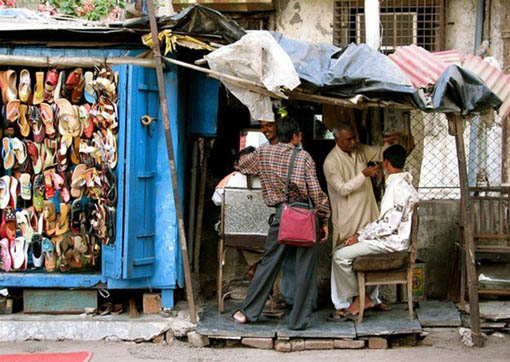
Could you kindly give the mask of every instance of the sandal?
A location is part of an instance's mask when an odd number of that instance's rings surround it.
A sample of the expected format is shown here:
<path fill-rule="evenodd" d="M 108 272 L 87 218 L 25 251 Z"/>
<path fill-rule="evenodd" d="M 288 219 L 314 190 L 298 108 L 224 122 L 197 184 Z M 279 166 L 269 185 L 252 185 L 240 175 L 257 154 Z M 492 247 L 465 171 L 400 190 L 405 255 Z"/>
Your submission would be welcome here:
<path fill-rule="evenodd" d="M 20 73 L 20 80 L 18 90 L 20 102 L 27 103 L 31 95 L 31 84 L 30 73 L 27 69 L 23 69 Z"/>
<path fill-rule="evenodd" d="M 345 317 L 345 309 L 341 310 L 335 310 L 328 315 L 327 320 L 327 321 L 332 322 L 342 322 L 347 320 Z"/>
<path fill-rule="evenodd" d="M 44 230 L 46 235 L 51 236 L 55 235 L 56 227 L 56 209 L 54 203 L 51 201 L 44 201 L 43 208 L 44 221 L 45 221 L 44 225 Z"/>
<path fill-rule="evenodd" d="M 39 144 L 27 140 L 26 142 L 27 148 L 27 152 L 30 156 L 32 163 L 34 174 L 38 174 L 41 172 L 42 168 L 42 157 L 40 157 L 40 153 L 41 149 Z"/>
<path fill-rule="evenodd" d="M 30 224 L 30 219 L 27 210 L 23 210 L 21 211 L 16 212 L 16 222 L 19 229 L 21 230 L 22 236 L 24 236 L 26 241 L 30 244 L 31 243 L 33 238 L 34 232 Z"/>
<path fill-rule="evenodd" d="M 36 72 L 35 77 L 36 75 L 36 81 L 35 88 L 34 90 L 32 103 L 34 106 L 39 104 L 43 102 L 44 98 L 44 72 Z"/>
<path fill-rule="evenodd" d="M 22 137 L 27 138 L 30 134 L 30 126 L 27 120 L 27 116 L 28 106 L 25 104 L 21 104 L 20 107 L 20 115 L 18 121 L 18 126 Z"/>
<path fill-rule="evenodd" d="M 32 189 L 31 178 L 30 174 L 26 173 L 22 173 L 20 176 L 19 180 L 20 184 L 20 195 L 23 200 L 31 200 L 32 196 Z"/>
<path fill-rule="evenodd" d="M 100 306 L 98 310 L 98 314 L 101 316 L 103 316 L 107 315 L 111 313 L 113 307 L 111 302 L 106 302 Z"/>
<path fill-rule="evenodd" d="M 44 140 L 45 136 L 45 128 L 42 122 L 41 114 L 40 113 L 39 108 L 35 106 L 31 106 L 29 109 L 29 120 L 31 124 L 32 128 L 33 137 L 34 141 L 40 143 Z"/>
<path fill-rule="evenodd" d="M 43 124 L 44 124 L 45 128 L 45 132 L 46 136 L 50 138 L 54 138 L 56 135 L 56 131 L 54 125 L 54 116 L 52 107 L 49 104 L 45 103 L 41 103 L 40 108 L 40 112 Z"/>
<path fill-rule="evenodd" d="M 17 179 L 16 178 L 11 176 L 10 191 L 11 200 L 10 200 L 12 208 L 15 210 L 17 207 L 18 186 L 19 183 Z"/>
<path fill-rule="evenodd" d="M 93 82 L 94 82 L 93 78 L 93 74 L 91 71 L 87 71 L 84 75 L 84 81 L 85 85 L 84 94 L 85 99 L 88 103 L 93 104 L 95 103 L 97 98 L 95 92 L 93 88 Z"/>
<path fill-rule="evenodd" d="M 54 102 L 56 103 L 57 100 L 61 98 L 62 89 L 65 82 L 66 76 L 66 71 L 62 70 L 59 74 L 57 83 L 53 94 Z"/>
<path fill-rule="evenodd" d="M 71 72 L 67 77 L 65 82 L 63 85 L 61 93 L 62 97 L 67 97 L 71 96 L 71 94 L 74 88 L 76 88 L 79 84 L 82 78 L 82 72 L 83 72 L 82 68 L 77 68 Z"/>
<path fill-rule="evenodd" d="M 86 165 L 82 164 L 76 166 L 72 174 L 71 185 L 71 196 L 75 198 L 80 198 L 82 195 L 84 186 L 86 181 L 84 177 L 84 174 L 86 170 Z"/>
<path fill-rule="evenodd" d="M 0 86 L 1 85 L 3 103 L 6 104 L 10 101 L 17 99 L 18 95 L 16 86 L 17 82 L 17 73 L 13 70 L 8 70 L 2 73 L 1 74 Z"/>
<path fill-rule="evenodd" d="M 53 103 L 54 101 L 54 93 L 58 80 L 58 73 L 56 69 L 52 69 L 48 71 L 46 75 L 46 79 L 44 85 L 44 101 L 48 102 L 49 103 Z"/>
<path fill-rule="evenodd" d="M 43 176 L 40 174 L 35 176 L 33 183 L 33 205 L 36 212 L 40 212 L 43 210 L 44 198 L 44 190 L 45 192 L 44 180 Z"/>
<path fill-rule="evenodd" d="M 22 271 L 26 270 L 27 264 L 28 244 L 23 236 L 20 236 L 15 238 L 13 242 L 11 240 L 11 254 L 13 261 L 12 269 Z"/>
<path fill-rule="evenodd" d="M 122 304 L 114 304 L 111 313 L 113 315 L 118 315 L 124 312 Z"/>
<path fill-rule="evenodd" d="M 65 234 L 68 230 L 69 232 L 69 217 L 70 205 L 65 203 L 61 203 L 60 206 L 60 212 L 56 228 L 56 235 L 60 235 Z"/>
<path fill-rule="evenodd" d="M 10 271 L 12 267 L 12 259 L 9 246 L 9 240 L 6 238 L 4 238 L 0 240 L 0 260 L 2 269 L 6 272 Z"/>
<path fill-rule="evenodd" d="M 11 181 L 10 176 L 7 176 L 7 175 L 0 178 L 0 209 L 4 209 L 9 205 L 10 199 L 10 183 Z"/>
<path fill-rule="evenodd" d="M 21 104 L 19 100 L 15 99 L 8 102 L 6 106 L 6 117 L 8 126 L 11 127 L 18 122 L 18 121 L 20 117 L 20 108 Z"/>
<path fill-rule="evenodd" d="M 37 268 L 41 268 L 44 262 L 44 257 L 42 247 L 42 238 L 41 234 L 33 234 L 31 243 L 30 243 L 32 250 L 32 262 L 34 267 Z"/>
<path fill-rule="evenodd" d="M 55 250 L 55 246 L 48 238 L 44 237 L 42 239 L 42 247 L 44 258 L 44 265 L 47 272 L 54 272 L 56 269 L 56 264 L 57 258 Z"/>
<path fill-rule="evenodd" d="M 10 138 L 6 137 L 5 136 L 2 140 L 2 151 L 3 165 L 5 170 L 9 170 L 14 167 L 15 161 L 15 156 L 12 147 L 12 143 Z"/>

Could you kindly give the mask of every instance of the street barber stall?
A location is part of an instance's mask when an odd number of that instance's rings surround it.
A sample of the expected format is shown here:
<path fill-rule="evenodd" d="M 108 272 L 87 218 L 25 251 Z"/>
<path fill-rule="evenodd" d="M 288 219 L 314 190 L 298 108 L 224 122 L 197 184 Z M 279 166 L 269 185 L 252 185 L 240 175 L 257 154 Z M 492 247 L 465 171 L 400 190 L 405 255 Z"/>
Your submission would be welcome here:
<path fill-rule="evenodd" d="M 252 31 L 245 35 L 243 30 L 237 27 L 238 32 L 227 44 L 194 61 L 166 57 L 164 61 L 205 74 L 221 81 L 227 92 L 220 91 L 217 134 L 214 141 L 201 149 L 211 152 L 207 162 L 223 165 L 216 192 L 213 198 L 219 207 L 216 229 L 218 241 L 216 300 L 208 302 L 198 324 L 198 332 L 211 338 L 239 339 L 261 338 L 283 340 L 324 338 L 357 341 L 358 348 L 364 346 L 366 336 L 382 336 L 390 340 L 399 336 L 419 336 L 423 326 L 431 326 L 430 315 L 440 315 L 438 325 L 461 326 L 460 313 L 452 302 L 427 302 L 410 287 L 423 281 L 424 274 L 416 261 L 419 232 L 418 211 L 412 225 L 411 243 L 404 270 L 391 268 L 382 271 L 387 277 L 372 279 L 370 268 L 358 270 L 366 276 L 367 284 L 406 284 L 401 300 L 406 304 L 395 304 L 390 312 L 370 312 L 355 322 L 327 323 L 326 318 L 331 309 L 327 282 L 318 285 L 327 291 L 314 314 L 311 327 L 301 331 L 292 331 L 287 328 L 288 313 L 270 313 L 279 310 L 277 282 L 266 311 L 258 322 L 243 325 L 235 324 L 230 317 L 243 300 L 250 274 L 245 272 L 252 262 L 244 255 L 244 251 L 261 252 L 267 230 L 267 218 L 273 211 L 264 206 L 257 178 L 234 173 L 235 155 L 254 140 L 253 147 L 266 141 L 260 132 L 260 121 L 274 121 L 275 113 L 282 109 L 298 120 L 303 134 L 302 147 L 312 155 L 322 187 L 326 190 L 322 166 L 327 153 L 335 146 L 332 131 L 341 121 L 353 125 L 358 141 L 374 145 L 381 144 L 382 136 L 396 131 L 403 136 L 399 141 L 404 147 L 413 148 L 411 112 L 446 114 L 445 125 L 455 141 L 458 180 L 460 184 L 461 229 L 463 238 L 461 267 L 455 277 L 461 280 L 459 288 L 461 305 L 468 289 L 470 329 L 466 329 L 466 339 L 478 346 L 482 346 L 478 301 L 479 290 L 475 261 L 475 238 L 482 239 L 485 221 L 472 225 L 483 213 L 480 208 L 473 208 L 474 189 L 469 189 L 466 149 L 464 131 L 473 117 L 485 112 L 497 112 L 503 118 L 507 116 L 508 105 L 501 89 L 493 88 L 466 63 L 443 53 L 432 53 L 413 45 L 398 48 L 394 54 L 387 56 L 364 44 L 350 44 L 344 48 L 290 39 L 281 34 L 262 31 Z M 486 238 L 504 237 L 507 226 L 504 222 L 509 204 L 498 195 L 498 213 L 491 222 L 498 218 L 501 229 L 487 228 L 494 235 Z M 329 280 L 330 247 L 323 245 L 320 250 L 318 280 Z M 244 257 L 236 259 L 249 266 L 232 265 L 229 261 L 238 254 L 234 250 L 239 250 Z M 202 288 L 215 278 L 210 274 L 200 275 Z M 381 192 L 384 179 L 374 181 L 374 189 Z M 208 259 L 202 244 L 201 260 Z M 195 270 L 199 260 L 195 243 Z M 234 287 L 235 281 L 239 281 L 244 288 Z M 226 278 L 226 269 L 232 269 L 230 277 Z M 239 102 L 245 106 L 244 110 L 239 110 Z M 223 148 L 229 148 L 229 152 L 219 152 Z"/>

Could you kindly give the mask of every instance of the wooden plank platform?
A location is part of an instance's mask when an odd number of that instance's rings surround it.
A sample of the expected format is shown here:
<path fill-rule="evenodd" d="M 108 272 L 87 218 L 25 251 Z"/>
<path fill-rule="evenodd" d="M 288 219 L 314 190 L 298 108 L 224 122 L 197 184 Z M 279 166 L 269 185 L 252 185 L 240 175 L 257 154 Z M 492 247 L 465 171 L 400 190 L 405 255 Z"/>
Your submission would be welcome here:
<path fill-rule="evenodd" d="M 448 301 L 421 301 L 416 311 L 417 316 L 420 323 L 423 327 L 457 327 L 461 325 L 460 313 L 452 302 Z"/>
<path fill-rule="evenodd" d="M 327 322 L 327 316 L 332 310 L 328 308 L 319 310 L 312 314 L 311 326 L 304 330 L 296 331 L 288 329 L 288 314 L 281 319 L 269 319 L 263 316 L 257 323 L 240 324 L 233 321 L 230 315 L 241 306 L 241 302 L 228 300 L 225 303 L 225 313 L 219 314 L 216 302 L 211 302 L 206 305 L 198 323 L 197 333 L 215 338 L 232 339 L 238 339 L 249 337 L 288 339 L 300 338 L 329 339 L 354 339 L 358 337 L 396 335 L 419 333 L 423 330 L 417 320 L 410 321 L 405 305 L 393 305 L 394 310 L 389 312 L 377 311 L 369 311 L 361 325 L 355 324 L 351 321 L 335 322 Z"/>

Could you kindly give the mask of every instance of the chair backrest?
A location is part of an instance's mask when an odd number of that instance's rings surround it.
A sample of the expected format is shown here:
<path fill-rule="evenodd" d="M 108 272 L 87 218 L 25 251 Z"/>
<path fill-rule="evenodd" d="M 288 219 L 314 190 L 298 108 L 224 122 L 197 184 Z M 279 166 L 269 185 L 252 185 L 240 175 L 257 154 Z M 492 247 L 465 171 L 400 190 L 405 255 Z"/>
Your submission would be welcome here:
<path fill-rule="evenodd" d="M 419 229 L 419 203 L 417 203 L 413 206 L 412 213 L 412 222 L 411 226 L 410 245 L 410 266 L 414 266 L 416 258 L 417 254 L 418 235 Z"/>

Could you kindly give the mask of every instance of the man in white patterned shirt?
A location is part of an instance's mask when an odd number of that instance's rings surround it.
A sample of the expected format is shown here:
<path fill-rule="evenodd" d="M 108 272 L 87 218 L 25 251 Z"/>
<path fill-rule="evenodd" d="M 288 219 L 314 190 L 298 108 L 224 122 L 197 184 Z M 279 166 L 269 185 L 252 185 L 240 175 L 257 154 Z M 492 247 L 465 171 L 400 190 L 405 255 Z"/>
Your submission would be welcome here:
<path fill-rule="evenodd" d="M 381 203 L 381 211 L 379 217 L 374 221 L 368 224 L 346 240 L 345 247 L 336 250 L 333 257 L 333 266 L 336 276 L 336 284 L 339 297 L 344 298 L 356 297 L 347 310 L 354 315 L 359 312 L 359 306 L 358 287 L 356 275 L 352 268 L 352 263 L 354 259 L 360 256 L 403 251 L 408 249 L 411 229 L 412 211 L 413 206 L 418 202 L 418 193 L 412 185 L 412 177 L 409 173 L 402 170 L 404 166 L 406 157 L 406 150 L 401 145 L 392 145 L 383 152 L 383 169 L 388 176 L 386 182 L 386 191 Z M 371 308 L 375 303 L 366 295 L 365 308 Z"/>

